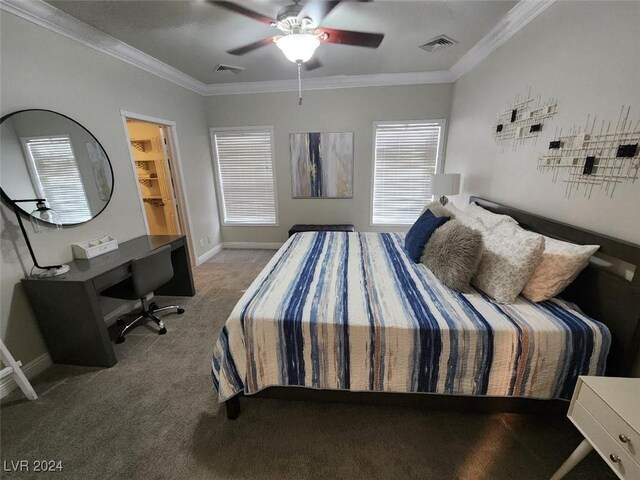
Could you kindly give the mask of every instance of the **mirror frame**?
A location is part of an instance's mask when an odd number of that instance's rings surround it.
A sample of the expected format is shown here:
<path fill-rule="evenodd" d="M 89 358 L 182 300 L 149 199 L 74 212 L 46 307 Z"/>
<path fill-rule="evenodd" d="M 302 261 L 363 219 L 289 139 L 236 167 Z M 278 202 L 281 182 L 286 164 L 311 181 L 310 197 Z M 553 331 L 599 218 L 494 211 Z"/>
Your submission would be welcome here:
<path fill-rule="evenodd" d="M 112 180 L 112 186 L 110 194 L 102 209 L 90 219 L 86 221 L 72 224 L 63 224 L 62 228 L 72 227 L 85 224 L 97 218 L 106 208 L 113 198 L 113 194 L 115 187 L 115 180 L 113 166 L 106 150 L 97 138 L 82 124 L 70 117 L 61 113 L 51 110 L 45 109 L 31 108 L 16 111 L 3 115 L 0 119 L 0 125 L 6 120 L 15 115 L 25 112 L 32 112 L 34 111 L 52 113 L 65 118 L 75 123 L 85 130 L 96 142 L 103 151 L 108 162 Z M 11 208 L 17 207 L 19 212 L 29 218 L 31 212 L 26 212 L 20 205 L 15 203 L 5 192 L 0 184 L 0 195 L 3 202 Z"/>

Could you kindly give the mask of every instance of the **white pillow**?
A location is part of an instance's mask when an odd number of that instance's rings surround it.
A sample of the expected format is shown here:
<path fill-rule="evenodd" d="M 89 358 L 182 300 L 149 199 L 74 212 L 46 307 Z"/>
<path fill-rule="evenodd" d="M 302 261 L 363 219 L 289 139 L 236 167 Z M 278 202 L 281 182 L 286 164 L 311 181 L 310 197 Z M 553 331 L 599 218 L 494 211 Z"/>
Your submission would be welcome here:
<path fill-rule="evenodd" d="M 486 229 L 484 224 L 479 220 L 469 215 L 455 206 L 450 201 L 446 206 L 442 206 L 438 201 L 433 201 L 422 210 L 422 214 L 429 208 L 435 216 L 439 217 L 444 215 L 449 216 L 453 219 L 457 219 L 465 225 L 471 228 L 482 232 Z"/>
<path fill-rule="evenodd" d="M 445 209 L 449 211 L 453 214 L 457 216 L 460 215 L 464 215 L 464 212 L 460 209 L 455 206 L 452 202 L 448 202 L 444 207 Z"/>
<path fill-rule="evenodd" d="M 473 285 L 500 303 L 512 303 L 526 285 L 542 256 L 545 241 L 542 235 L 527 231 L 510 222 L 506 222 L 498 225 L 492 229 L 483 231 L 484 250 L 476 273 L 472 280 Z"/>
<path fill-rule="evenodd" d="M 517 225 L 516 220 L 509 216 L 500 214 L 493 213 L 481 207 L 474 202 L 472 202 L 465 207 L 464 213 L 481 221 L 485 227 L 491 229 L 503 223 L 512 223 Z"/>
<path fill-rule="evenodd" d="M 550 238 L 545 236 L 545 247 L 540 261 L 522 292 L 525 297 L 534 302 L 540 302 L 555 297 L 567 287 L 589 263 L 589 259 L 600 247 L 596 245 L 578 245 Z"/>
<path fill-rule="evenodd" d="M 443 208 L 451 214 L 452 218 L 458 219 L 462 223 L 466 226 L 479 231 L 482 232 L 486 229 L 482 221 L 457 208 L 457 207 L 450 202 Z"/>

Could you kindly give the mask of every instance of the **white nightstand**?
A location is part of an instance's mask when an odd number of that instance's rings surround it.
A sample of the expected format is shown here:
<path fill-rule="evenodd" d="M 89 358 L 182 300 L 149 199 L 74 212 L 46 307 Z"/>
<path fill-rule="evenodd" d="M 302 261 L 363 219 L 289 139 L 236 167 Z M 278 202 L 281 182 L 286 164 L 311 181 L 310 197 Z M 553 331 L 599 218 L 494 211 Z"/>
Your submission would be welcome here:
<path fill-rule="evenodd" d="M 580 376 L 567 415 L 585 438 L 550 480 L 560 480 L 594 448 L 617 475 L 624 480 L 640 480 L 640 378 L 621 378 Z"/>

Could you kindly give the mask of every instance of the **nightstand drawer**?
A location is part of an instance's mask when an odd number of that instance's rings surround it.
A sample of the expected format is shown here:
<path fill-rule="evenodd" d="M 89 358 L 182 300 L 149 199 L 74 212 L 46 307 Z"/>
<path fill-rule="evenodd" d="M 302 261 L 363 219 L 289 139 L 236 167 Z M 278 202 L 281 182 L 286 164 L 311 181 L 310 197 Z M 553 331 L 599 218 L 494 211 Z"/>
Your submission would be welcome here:
<path fill-rule="evenodd" d="M 636 463 L 640 464 L 640 435 L 633 429 L 600 398 L 591 388 L 582 383 L 577 399 L 584 407 L 602 426 L 619 445 Z"/>
<path fill-rule="evenodd" d="M 578 401 L 574 403 L 571 413 L 569 417 L 585 436 L 612 469 L 617 473 L 620 478 L 627 480 L 636 480 L 640 478 L 640 467 L 621 446 L 603 427 L 594 417 L 592 417 L 582 404 Z"/>

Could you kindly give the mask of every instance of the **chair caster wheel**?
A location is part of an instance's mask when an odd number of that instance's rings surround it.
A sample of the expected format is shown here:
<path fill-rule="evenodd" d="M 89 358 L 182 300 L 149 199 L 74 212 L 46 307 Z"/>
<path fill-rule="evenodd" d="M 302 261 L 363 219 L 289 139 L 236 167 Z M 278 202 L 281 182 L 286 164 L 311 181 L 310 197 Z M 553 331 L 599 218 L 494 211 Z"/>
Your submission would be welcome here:
<path fill-rule="evenodd" d="M 166 328 L 161 328 L 163 329 L 160 329 L 158 333 L 159 335 L 163 335 L 167 333 L 167 332 Z"/>
<path fill-rule="evenodd" d="M 116 344 L 120 344 L 124 342 L 125 341 L 125 337 L 124 336 L 121 336 L 117 337 L 117 338 L 115 342 Z"/>
<path fill-rule="evenodd" d="M 178 308 L 177 313 L 179 314 L 183 314 L 185 312 L 184 308 Z"/>
<path fill-rule="evenodd" d="M 123 326 L 125 323 L 123 319 L 118 318 L 116 322 L 117 325 L 119 326 Z"/>
<path fill-rule="evenodd" d="M 149 310 L 152 311 L 157 310 L 159 308 L 157 304 L 154 302 L 152 302 L 149 306 Z"/>

